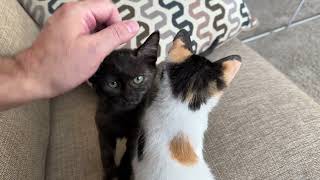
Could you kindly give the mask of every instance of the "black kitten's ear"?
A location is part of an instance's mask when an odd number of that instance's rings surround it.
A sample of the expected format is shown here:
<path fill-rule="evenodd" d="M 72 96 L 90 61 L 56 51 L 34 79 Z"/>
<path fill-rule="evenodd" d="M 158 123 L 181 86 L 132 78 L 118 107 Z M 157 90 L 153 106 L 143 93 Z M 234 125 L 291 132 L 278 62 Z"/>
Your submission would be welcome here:
<path fill-rule="evenodd" d="M 192 52 L 190 34 L 185 30 L 183 29 L 178 32 L 173 41 L 173 43 L 171 48 L 169 51 L 169 61 L 175 63 L 180 63 L 185 61 L 189 57 L 193 54 Z"/>
<path fill-rule="evenodd" d="M 155 31 L 155 32 L 151 34 L 143 44 L 137 49 L 137 56 L 141 56 L 145 57 L 144 60 L 148 60 L 155 63 L 157 59 L 158 52 L 159 46 L 160 35 L 159 31 Z"/>
<path fill-rule="evenodd" d="M 235 76 L 238 72 L 241 66 L 241 57 L 237 55 L 233 55 L 226 57 L 215 62 L 212 63 L 217 64 L 221 67 L 223 78 L 224 84 L 227 86 L 231 83 Z"/>
<path fill-rule="evenodd" d="M 93 76 L 89 78 L 87 82 L 91 87 L 95 87 L 96 81 L 96 75 L 94 74 Z"/>
<path fill-rule="evenodd" d="M 95 87 L 98 82 L 98 76 L 100 75 L 98 75 L 102 67 L 104 62 L 106 61 L 104 60 L 100 65 L 96 72 L 90 77 L 87 81 L 90 86 Z"/>

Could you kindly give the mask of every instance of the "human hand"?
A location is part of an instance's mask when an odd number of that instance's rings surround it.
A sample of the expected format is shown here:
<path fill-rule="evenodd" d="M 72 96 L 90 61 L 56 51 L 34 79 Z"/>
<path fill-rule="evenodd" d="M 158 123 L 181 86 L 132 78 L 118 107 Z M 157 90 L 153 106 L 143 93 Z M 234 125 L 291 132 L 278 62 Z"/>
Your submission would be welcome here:
<path fill-rule="evenodd" d="M 118 10 L 112 2 L 108 0 L 88 0 L 86 1 L 68 3 L 64 5 L 55 12 L 53 16 L 49 18 L 46 24 L 36 40 L 30 48 L 17 55 L 16 58 L 24 71 L 27 79 L 28 85 L 33 92 L 32 99 L 49 98 L 56 96 L 72 89 L 84 82 L 96 71 L 100 64 L 107 55 L 121 44 L 127 42 L 137 34 L 139 27 L 137 23 L 133 21 L 121 21 Z M 94 32 L 97 26 L 105 23 L 107 27 L 98 32 Z"/>

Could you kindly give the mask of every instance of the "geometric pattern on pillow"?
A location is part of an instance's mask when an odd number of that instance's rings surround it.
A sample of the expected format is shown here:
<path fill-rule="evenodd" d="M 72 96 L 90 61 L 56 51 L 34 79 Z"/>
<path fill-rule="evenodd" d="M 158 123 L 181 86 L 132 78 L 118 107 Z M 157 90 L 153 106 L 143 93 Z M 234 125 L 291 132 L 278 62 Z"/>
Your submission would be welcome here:
<path fill-rule="evenodd" d="M 174 36 L 181 29 L 186 29 L 189 33 L 191 37 L 193 50 L 199 53 L 207 49 L 218 36 L 220 37 L 220 44 L 236 36 L 243 30 L 249 30 L 257 25 L 257 20 L 251 16 L 249 11 L 243 0 L 113 0 L 117 7 L 123 20 L 133 19 L 139 22 L 140 28 L 138 35 L 129 42 L 126 47 L 131 48 L 135 48 L 141 45 L 148 36 L 155 30 L 159 30 L 161 35 L 159 61 L 164 60 L 170 47 Z M 41 27 L 50 15 L 59 7 L 64 3 L 73 0 L 18 0 Z"/>
<path fill-rule="evenodd" d="M 173 38 L 180 29 L 186 29 L 191 35 L 193 50 L 199 53 L 207 49 L 216 38 L 220 35 L 220 44 L 234 37 L 243 30 L 247 30 L 253 27 L 258 22 L 252 18 L 246 4 L 241 0 L 188 0 L 146 0 L 142 1 L 136 0 L 114 0 L 114 2 L 117 6 L 121 15 L 124 20 L 133 19 L 139 22 L 140 26 L 140 31 L 136 37 L 126 47 L 136 47 L 142 44 L 145 39 L 155 30 L 159 30 L 161 34 L 160 47 L 160 61 L 164 60 L 169 49 Z"/>

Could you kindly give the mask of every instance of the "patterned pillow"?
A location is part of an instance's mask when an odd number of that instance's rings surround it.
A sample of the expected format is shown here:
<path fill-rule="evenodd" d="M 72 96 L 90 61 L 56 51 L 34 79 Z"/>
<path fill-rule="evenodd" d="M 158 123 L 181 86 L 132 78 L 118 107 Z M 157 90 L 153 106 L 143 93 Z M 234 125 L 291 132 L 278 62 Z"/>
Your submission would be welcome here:
<path fill-rule="evenodd" d="M 234 37 L 243 30 L 249 30 L 257 25 L 257 20 L 251 16 L 247 7 L 243 0 L 156 0 L 113 0 L 119 9 L 121 15 L 124 20 L 131 19 L 137 20 L 141 26 L 140 31 L 136 37 L 130 42 L 126 46 L 131 48 L 135 48 L 142 44 L 145 39 L 155 30 L 159 30 L 161 34 L 160 47 L 160 61 L 164 60 L 170 46 L 173 38 L 178 31 L 184 28 L 191 34 L 193 51 L 202 52 L 209 47 L 216 37 L 220 36 L 220 43 L 224 42 Z M 64 3 L 73 0 L 18 0 L 41 27 L 48 17 L 59 7 Z"/>

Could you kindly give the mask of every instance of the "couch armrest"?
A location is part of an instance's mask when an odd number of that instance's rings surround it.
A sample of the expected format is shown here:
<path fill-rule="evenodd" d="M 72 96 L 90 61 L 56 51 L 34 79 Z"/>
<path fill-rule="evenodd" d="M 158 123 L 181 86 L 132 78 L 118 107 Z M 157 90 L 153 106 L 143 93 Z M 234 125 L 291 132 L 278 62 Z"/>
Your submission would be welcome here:
<path fill-rule="evenodd" d="M 218 49 L 212 57 L 221 57 L 232 54 L 241 54 L 243 61 L 243 66 L 231 86 L 226 92 L 220 103 L 211 115 L 206 144 L 206 156 L 219 179 L 235 179 L 239 180 L 256 179 L 318 179 L 320 175 L 320 106 L 310 97 L 302 91 L 269 63 L 255 52 L 238 41 L 233 41 Z"/>
<path fill-rule="evenodd" d="M 36 102 L 0 113 L 0 179 L 17 180 L 23 179 L 28 180 L 40 180 L 44 179 L 46 155 L 49 137 L 49 105 L 48 101 L 42 101 L 40 102 Z M 0 56 L 8 56 L 13 55 L 19 51 L 30 46 L 32 42 L 35 38 L 39 30 L 33 21 L 26 13 L 17 1 L 13 0 L 2 0 L 0 3 Z"/>

